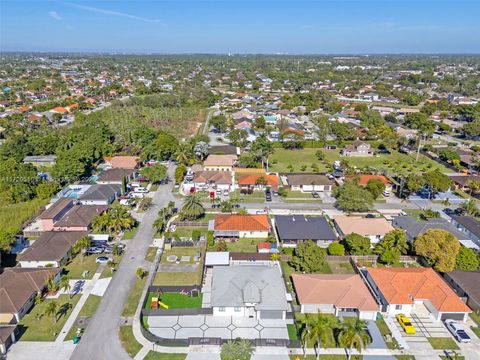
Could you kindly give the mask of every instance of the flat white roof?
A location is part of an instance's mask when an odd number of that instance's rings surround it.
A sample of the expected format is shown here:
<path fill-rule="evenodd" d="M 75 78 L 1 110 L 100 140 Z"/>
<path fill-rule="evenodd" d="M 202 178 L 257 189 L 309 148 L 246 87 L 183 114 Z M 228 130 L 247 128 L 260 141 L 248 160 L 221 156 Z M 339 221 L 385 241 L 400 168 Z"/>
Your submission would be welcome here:
<path fill-rule="evenodd" d="M 228 265 L 229 265 L 229 252 L 207 252 L 205 258 L 205 266 Z"/>

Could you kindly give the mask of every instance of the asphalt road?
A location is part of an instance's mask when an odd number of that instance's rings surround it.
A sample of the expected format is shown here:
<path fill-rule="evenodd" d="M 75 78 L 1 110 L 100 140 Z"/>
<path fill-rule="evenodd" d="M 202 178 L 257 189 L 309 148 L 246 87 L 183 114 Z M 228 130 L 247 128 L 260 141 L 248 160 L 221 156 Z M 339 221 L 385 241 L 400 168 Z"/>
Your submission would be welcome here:
<path fill-rule="evenodd" d="M 172 194 L 173 182 L 166 185 L 160 185 L 153 198 L 153 205 L 146 213 L 134 238 L 128 242 L 125 254 L 118 269 L 101 301 L 100 305 L 90 322 L 80 342 L 77 346 L 71 358 L 77 360 L 94 360 L 98 359 L 107 360 L 114 360 L 131 359 L 122 348 L 118 335 L 118 328 L 120 324 L 120 317 L 127 299 L 136 279 L 136 268 L 142 266 L 147 269 L 147 264 L 144 258 L 148 248 L 151 244 L 154 234 L 153 225 L 159 209 L 165 207 L 169 201 L 175 200 Z M 170 178 L 174 177 L 174 167 L 172 166 L 168 171 Z M 52 358 L 56 357 L 52 353 Z"/>

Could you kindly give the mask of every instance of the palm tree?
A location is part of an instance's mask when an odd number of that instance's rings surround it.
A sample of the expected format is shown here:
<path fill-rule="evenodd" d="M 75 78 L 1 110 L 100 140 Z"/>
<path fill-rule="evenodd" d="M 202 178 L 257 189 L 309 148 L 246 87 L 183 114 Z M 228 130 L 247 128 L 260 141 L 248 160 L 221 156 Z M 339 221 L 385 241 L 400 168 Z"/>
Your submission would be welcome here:
<path fill-rule="evenodd" d="M 176 160 L 181 163 L 187 163 L 190 158 L 191 160 L 192 154 L 192 148 L 190 143 L 186 142 L 180 142 L 178 145 L 175 155 Z"/>
<path fill-rule="evenodd" d="M 68 293 L 69 299 L 71 299 L 71 295 L 70 291 L 71 289 L 69 276 L 63 275 L 60 279 L 59 284 L 59 288 L 63 290 Z"/>
<path fill-rule="evenodd" d="M 344 322 L 342 327 L 338 336 L 338 342 L 340 346 L 344 347 L 347 351 L 348 359 L 352 358 L 351 357 L 351 351 L 354 347 L 360 354 L 365 347 L 366 349 L 367 344 L 371 342 L 371 339 L 366 329 L 367 325 L 367 322 L 354 317 L 351 321 Z"/>
<path fill-rule="evenodd" d="M 248 340 L 238 338 L 234 340 L 229 340 L 222 345 L 221 350 L 221 355 L 220 353 L 221 360 L 249 360 L 254 352 L 252 342 Z"/>
<path fill-rule="evenodd" d="M 182 209 L 182 213 L 183 217 L 189 220 L 194 220 L 204 215 L 205 211 L 205 210 L 199 198 L 196 194 L 189 194 L 185 199 Z"/>
<path fill-rule="evenodd" d="M 386 234 L 385 234 L 384 238 L 381 242 L 376 245 L 375 249 L 375 253 L 380 254 L 384 253 L 387 249 L 395 252 L 399 254 L 406 254 L 409 248 L 409 243 L 405 231 L 401 229 L 395 229 Z"/>
<path fill-rule="evenodd" d="M 55 275 L 51 275 L 51 276 L 46 278 L 45 283 L 49 293 L 55 293 L 59 288 L 58 284 L 55 278 Z"/>
<path fill-rule="evenodd" d="M 81 259 L 81 262 L 83 262 L 83 258 L 85 257 L 86 253 L 86 249 L 90 247 L 91 245 L 91 238 L 87 235 L 79 239 L 75 244 L 73 248 L 73 252 L 77 255 L 80 251 L 82 255 Z"/>
<path fill-rule="evenodd" d="M 304 330 L 301 335 L 302 341 L 305 347 L 306 347 L 309 342 L 314 342 L 316 345 L 318 350 L 316 356 L 317 360 L 319 359 L 320 351 L 321 344 L 325 344 L 328 340 L 333 334 L 333 327 L 335 326 L 335 322 L 333 318 L 325 314 L 320 313 L 314 314 L 306 314 L 305 320 L 303 322 L 305 326 Z"/>
<path fill-rule="evenodd" d="M 57 301 L 54 300 L 49 302 L 48 303 L 45 308 L 44 313 L 44 315 L 48 316 L 52 316 L 54 319 L 55 324 L 57 322 L 57 318 L 58 306 L 59 308 Z"/>
<path fill-rule="evenodd" d="M 125 229 L 130 229 L 135 225 L 135 221 L 131 215 L 124 206 L 118 204 L 114 204 L 108 212 L 109 217 L 108 218 L 108 224 L 107 226 L 111 232 L 117 233 Z"/>
<path fill-rule="evenodd" d="M 470 190 L 470 196 L 472 197 L 475 192 L 480 188 L 480 183 L 474 180 L 469 180 L 466 185 L 467 185 Z"/>

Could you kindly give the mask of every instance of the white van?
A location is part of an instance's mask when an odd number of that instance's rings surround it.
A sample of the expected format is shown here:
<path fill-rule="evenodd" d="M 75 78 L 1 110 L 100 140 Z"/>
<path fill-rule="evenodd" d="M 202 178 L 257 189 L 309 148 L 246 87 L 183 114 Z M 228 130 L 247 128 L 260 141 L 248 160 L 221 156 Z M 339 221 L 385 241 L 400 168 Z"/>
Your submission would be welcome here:
<path fill-rule="evenodd" d="M 134 190 L 134 192 L 139 193 L 147 193 L 149 192 L 147 188 L 143 187 L 135 187 Z"/>
<path fill-rule="evenodd" d="M 132 188 L 136 188 L 141 187 L 141 184 L 138 182 L 132 182 L 131 184 L 130 182 L 130 187 Z"/>

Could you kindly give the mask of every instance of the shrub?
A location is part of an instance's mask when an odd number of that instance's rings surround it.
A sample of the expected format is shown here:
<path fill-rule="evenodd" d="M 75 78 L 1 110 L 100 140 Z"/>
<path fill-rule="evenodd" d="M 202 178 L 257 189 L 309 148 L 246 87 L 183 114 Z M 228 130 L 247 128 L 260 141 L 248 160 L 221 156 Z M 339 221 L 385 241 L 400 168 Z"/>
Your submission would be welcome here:
<path fill-rule="evenodd" d="M 343 256 L 345 253 L 345 247 L 341 244 L 337 242 L 332 242 L 328 247 L 328 254 L 330 255 L 339 256 Z"/>

